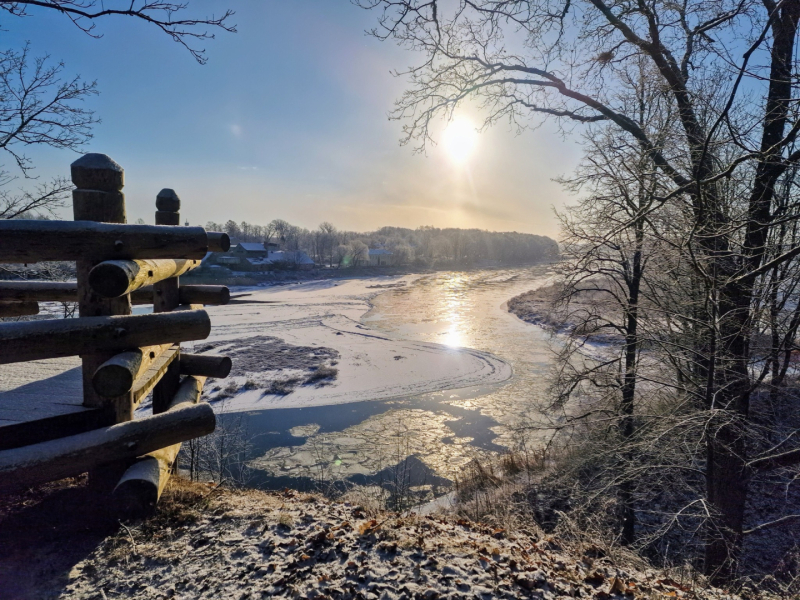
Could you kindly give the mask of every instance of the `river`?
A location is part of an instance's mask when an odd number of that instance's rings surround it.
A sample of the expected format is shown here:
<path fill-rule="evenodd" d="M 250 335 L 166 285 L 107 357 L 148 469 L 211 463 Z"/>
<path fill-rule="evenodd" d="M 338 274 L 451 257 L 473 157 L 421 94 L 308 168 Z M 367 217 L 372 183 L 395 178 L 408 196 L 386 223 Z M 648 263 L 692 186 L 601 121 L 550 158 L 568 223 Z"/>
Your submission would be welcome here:
<path fill-rule="evenodd" d="M 543 329 L 523 322 L 508 312 L 505 303 L 514 296 L 547 283 L 553 276 L 551 264 L 530 267 L 440 272 L 413 279 L 412 284 L 388 290 L 372 298 L 369 310 L 359 318 L 361 326 L 391 338 L 439 344 L 454 348 L 469 348 L 492 354 L 511 365 L 514 374 L 506 382 L 460 389 L 443 390 L 417 395 L 326 406 L 264 410 L 220 416 L 225 427 L 247 433 L 249 444 L 249 486 L 271 489 L 291 488 L 312 489 L 338 481 L 367 485 L 385 485 L 402 474 L 411 486 L 445 489 L 470 460 L 495 454 L 519 443 L 518 427 L 539 417 L 539 406 L 547 394 L 547 375 L 553 360 L 548 335 Z"/>

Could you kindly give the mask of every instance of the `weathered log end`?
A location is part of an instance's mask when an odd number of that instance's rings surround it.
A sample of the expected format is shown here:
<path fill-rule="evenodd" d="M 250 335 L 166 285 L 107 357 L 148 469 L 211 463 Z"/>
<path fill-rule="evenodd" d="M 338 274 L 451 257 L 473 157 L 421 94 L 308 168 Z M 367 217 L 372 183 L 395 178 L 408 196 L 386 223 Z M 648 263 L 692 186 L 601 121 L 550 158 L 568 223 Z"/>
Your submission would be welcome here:
<path fill-rule="evenodd" d="M 142 518 L 153 513 L 163 488 L 160 489 L 160 481 L 167 481 L 169 475 L 167 465 L 151 456 L 147 456 L 137 462 L 126 471 L 113 491 L 114 502 L 119 513 L 128 518 Z"/>
<path fill-rule="evenodd" d="M 202 376 L 214 378 L 226 378 L 230 373 L 232 366 L 232 360 L 226 356 L 209 356 L 190 354 L 182 354 L 180 358 L 180 372 L 185 375 Z"/>
<path fill-rule="evenodd" d="M 179 287 L 179 299 L 181 304 L 223 305 L 228 304 L 230 300 L 230 291 L 228 287 L 217 285 L 188 285 Z"/>
<path fill-rule="evenodd" d="M 91 271 L 89 275 L 89 283 L 94 292 L 102 296 L 108 298 L 112 298 L 121 296 L 128 292 L 139 273 L 140 268 L 137 262 L 133 261 L 118 260 L 102 262 L 95 266 Z"/>
<path fill-rule="evenodd" d="M 133 384 L 142 364 L 143 354 L 140 350 L 134 350 L 116 355 L 101 365 L 95 372 L 92 379 L 93 388 L 99 395 L 109 398 L 120 396 L 131 391 Z"/>
<path fill-rule="evenodd" d="M 170 344 L 163 344 L 138 348 L 120 353 L 108 360 L 99 367 L 92 378 L 92 383 L 96 392 L 103 397 L 112 398 L 131 392 L 139 377 L 170 348 Z"/>
<path fill-rule="evenodd" d="M 217 232 L 207 232 L 208 246 L 208 252 L 227 252 L 230 248 L 230 238 L 227 233 Z"/>
<path fill-rule="evenodd" d="M 167 483 L 182 445 L 178 443 L 152 452 L 139 458 L 122 476 L 113 493 L 120 511 L 127 517 L 141 517 L 151 513 L 154 509 Z M 199 403 L 205 379 L 201 376 L 188 376 L 182 381 L 164 414 L 168 414 L 178 408 Z M 203 404 L 212 413 L 209 405 Z"/>

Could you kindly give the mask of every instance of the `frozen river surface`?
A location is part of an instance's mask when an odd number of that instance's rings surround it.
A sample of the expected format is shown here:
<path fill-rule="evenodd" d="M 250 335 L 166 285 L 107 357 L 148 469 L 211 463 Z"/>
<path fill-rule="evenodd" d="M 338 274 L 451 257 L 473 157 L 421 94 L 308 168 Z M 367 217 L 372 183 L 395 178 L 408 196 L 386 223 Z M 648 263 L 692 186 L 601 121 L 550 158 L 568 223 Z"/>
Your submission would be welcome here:
<path fill-rule="evenodd" d="M 384 290 L 373 280 L 367 297 L 348 296 L 346 304 L 361 315 L 348 314 L 352 326 L 336 331 L 357 331 L 362 337 L 380 340 L 392 352 L 409 355 L 411 366 L 416 358 L 434 371 L 462 368 L 461 380 L 467 381 L 481 370 L 477 385 L 371 399 L 366 384 L 358 389 L 358 382 L 385 376 L 387 381 L 404 376 L 402 360 L 379 363 L 374 371 L 360 377 L 357 370 L 344 379 L 343 389 L 361 391 L 360 401 L 342 404 L 343 392 L 330 393 L 331 401 L 322 406 L 314 406 L 288 395 L 277 405 L 245 405 L 250 409 L 242 414 L 253 445 L 250 464 L 254 469 L 250 484 L 260 487 L 311 487 L 323 481 L 348 481 L 367 485 L 380 484 L 397 475 L 398 463 L 417 485 L 446 486 L 472 458 L 498 452 L 517 443 L 515 429 L 538 416 L 537 406 L 546 393 L 546 378 L 552 359 L 547 333 L 509 314 L 505 304 L 511 297 L 548 283 L 553 274 L 549 264 L 531 267 L 438 273 L 417 277 L 379 279 L 387 285 L 401 284 Z M 264 323 L 258 329 L 292 340 Z M 429 381 L 448 381 L 448 372 L 441 372 Z M 485 361 L 493 367 L 489 374 L 477 361 Z M 428 355 L 418 349 L 440 351 Z M 420 383 L 409 382 L 409 391 Z M 229 421 L 235 415 L 222 415 Z"/>

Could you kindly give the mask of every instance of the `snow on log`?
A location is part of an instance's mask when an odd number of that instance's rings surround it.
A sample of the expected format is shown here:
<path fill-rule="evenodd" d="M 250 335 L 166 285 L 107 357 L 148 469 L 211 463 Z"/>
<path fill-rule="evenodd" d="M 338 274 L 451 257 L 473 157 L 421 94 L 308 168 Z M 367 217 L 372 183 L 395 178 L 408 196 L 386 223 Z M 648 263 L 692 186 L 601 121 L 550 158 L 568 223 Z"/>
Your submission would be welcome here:
<path fill-rule="evenodd" d="M 205 310 L 126 316 L 88 317 L 72 319 L 0 323 L 0 364 L 94 353 L 98 351 L 122 351 L 133 348 L 166 343 L 205 339 L 210 333 L 210 318 Z"/>
<path fill-rule="evenodd" d="M 104 260 L 117 259 L 151 259 L 164 258 L 201 260 L 210 248 L 209 236 L 202 227 L 144 225 L 107 223 L 88 221 L 13 220 L 0 220 L 0 263 L 32 263 L 42 261 Z M 212 249 L 220 245 L 219 234 L 211 234 Z"/>
<path fill-rule="evenodd" d="M 177 443 L 142 456 L 123 474 L 113 493 L 121 511 L 125 514 L 131 516 L 143 515 L 154 508 L 167 483 L 174 463 L 180 450 L 181 444 Z M 182 381 L 166 412 L 160 414 L 169 414 L 176 407 L 199 402 L 205 378 L 188 376 Z"/>
<path fill-rule="evenodd" d="M 29 316 L 39 314 L 39 306 L 37 302 L 33 301 L 0 301 L 0 318 L 11 317 Z"/>
<path fill-rule="evenodd" d="M 170 348 L 171 344 L 164 344 L 132 349 L 116 355 L 102 364 L 95 372 L 92 379 L 92 384 L 96 392 L 105 398 L 113 398 L 127 393 L 131 391 L 137 378 L 145 372 L 161 354 Z"/>
<path fill-rule="evenodd" d="M 230 373 L 232 366 L 232 361 L 229 357 L 223 356 L 208 356 L 183 353 L 180 358 L 180 373 L 186 375 L 196 375 L 215 378 L 226 378 Z"/>
<path fill-rule="evenodd" d="M 216 421 L 212 408 L 206 403 L 197 404 L 186 402 L 164 413 L 122 423 L 80 434 L 0 452 L 0 491 L 10 491 L 45 482 L 78 475 L 101 465 L 125 459 L 129 459 L 211 433 L 215 428 Z"/>
<path fill-rule="evenodd" d="M 109 298 L 119 297 L 138 289 L 167 279 L 176 277 L 200 266 L 200 260 L 195 260 L 151 259 L 153 260 L 112 260 L 99 263 L 91 271 L 89 278 L 89 283 L 93 290 L 101 296 Z"/>

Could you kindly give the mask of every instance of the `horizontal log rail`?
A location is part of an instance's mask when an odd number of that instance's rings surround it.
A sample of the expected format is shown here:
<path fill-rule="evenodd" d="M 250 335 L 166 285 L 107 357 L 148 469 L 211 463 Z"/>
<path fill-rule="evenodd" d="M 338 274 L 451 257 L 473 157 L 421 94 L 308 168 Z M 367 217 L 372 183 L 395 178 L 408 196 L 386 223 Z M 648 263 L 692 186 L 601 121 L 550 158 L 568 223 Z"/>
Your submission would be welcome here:
<path fill-rule="evenodd" d="M 17 301 L 62 302 L 77 302 L 77 283 L 73 281 L 69 282 L 34 281 L 0 281 L 0 302 Z M 182 304 L 224 305 L 229 303 L 231 297 L 229 287 L 218 285 L 194 285 L 190 284 L 179 286 L 179 299 Z M 152 286 L 146 286 L 131 292 L 131 302 L 135 305 L 142 305 L 153 304 L 153 298 L 154 290 Z"/>
<path fill-rule="evenodd" d="M 77 302 L 77 282 L 25 281 L 2 281 L 0 285 L 0 301 L 34 301 L 45 302 L 49 301 L 62 302 Z"/>
<path fill-rule="evenodd" d="M 39 306 L 37 302 L 31 301 L 0 301 L 0 318 L 5 318 L 35 315 L 39 313 Z"/>
<path fill-rule="evenodd" d="M 123 475 L 113 493 L 122 512 L 127 515 L 141 515 L 153 510 L 168 481 L 173 466 L 181 448 L 181 442 L 141 456 Z M 200 402 L 205 378 L 188 376 L 183 380 L 165 413 L 160 414 L 167 414 L 177 407 Z"/>
<path fill-rule="evenodd" d="M 0 263 L 33 263 L 43 261 L 57 261 L 166 258 L 200 260 L 210 251 L 223 251 L 231 246 L 228 234 L 208 233 L 201 227 L 120 224 L 82 221 L 0 220 Z"/>
<path fill-rule="evenodd" d="M 31 485 L 77 475 L 107 463 L 137 457 L 181 442 L 214 432 L 216 421 L 212 408 L 206 403 L 195 404 L 186 402 L 164 413 L 122 423 L 80 434 L 0 452 L 0 491 L 17 490 Z"/>
<path fill-rule="evenodd" d="M 178 289 L 180 304 L 224 305 L 228 304 L 231 297 L 230 292 L 228 287 L 219 285 L 191 285 L 181 285 Z M 153 304 L 153 295 L 156 291 L 150 285 L 131 292 L 131 300 L 133 305 L 148 304 Z"/>
<path fill-rule="evenodd" d="M 205 339 L 210 334 L 210 318 L 205 310 L 126 316 L 90 317 L 72 319 L 0 323 L 0 364 L 94 353 L 101 351 L 122 351 L 132 348 L 166 343 Z"/>
<path fill-rule="evenodd" d="M 109 298 L 119 297 L 138 289 L 170 278 L 177 277 L 200 266 L 200 260 L 195 260 L 152 259 L 150 260 L 119 260 L 105 261 L 98 264 L 92 269 L 89 275 L 89 284 L 98 295 Z"/>
<path fill-rule="evenodd" d="M 77 412 L 72 412 L 4 425 L 0 429 L 0 451 L 39 443 L 82 433 L 113 424 L 112 417 L 107 409 L 96 408 Z"/>
<path fill-rule="evenodd" d="M 92 385 L 96 392 L 103 397 L 110 398 L 121 396 L 131 391 L 137 378 L 145 372 L 161 354 L 170 348 L 172 344 L 163 344 L 128 350 L 116 355 L 98 367 L 92 378 Z"/>
<path fill-rule="evenodd" d="M 199 310 L 205 308 L 200 304 L 181 304 L 170 310 L 172 311 L 169 312 L 188 311 Z"/>
<path fill-rule="evenodd" d="M 226 378 L 230 373 L 232 366 L 232 361 L 229 357 L 223 356 L 213 356 L 189 354 L 184 353 L 180 357 L 180 373 L 184 375 L 202 376 L 214 378 Z"/>

